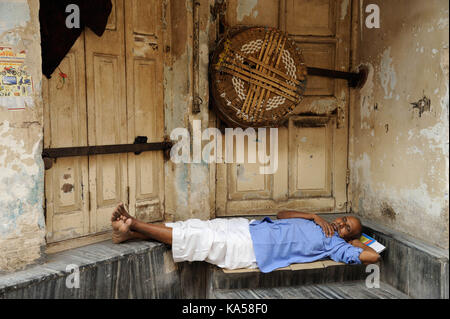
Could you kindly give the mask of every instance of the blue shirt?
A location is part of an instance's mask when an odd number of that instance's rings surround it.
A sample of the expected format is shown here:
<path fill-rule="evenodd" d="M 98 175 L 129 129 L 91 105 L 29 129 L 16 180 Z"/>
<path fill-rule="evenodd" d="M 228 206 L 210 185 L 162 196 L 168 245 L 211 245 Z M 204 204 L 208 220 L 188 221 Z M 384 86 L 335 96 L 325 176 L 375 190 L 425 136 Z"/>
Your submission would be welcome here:
<path fill-rule="evenodd" d="M 359 256 L 363 250 L 348 243 L 335 232 L 332 237 L 327 237 L 320 226 L 309 220 L 299 218 L 289 219 L 283 219 L 272 221 L 269 217 L 265 217 L 263 220 L 253 221 L 249 227 L 252 239 L 257 264 L 259 268 L 263 273 L 270 272 L 275 269 L 288 266 L 294 263 L 306 263 L 328 258 L 328 257 L 335 261 L 351 264 L 361 264 Z"/>

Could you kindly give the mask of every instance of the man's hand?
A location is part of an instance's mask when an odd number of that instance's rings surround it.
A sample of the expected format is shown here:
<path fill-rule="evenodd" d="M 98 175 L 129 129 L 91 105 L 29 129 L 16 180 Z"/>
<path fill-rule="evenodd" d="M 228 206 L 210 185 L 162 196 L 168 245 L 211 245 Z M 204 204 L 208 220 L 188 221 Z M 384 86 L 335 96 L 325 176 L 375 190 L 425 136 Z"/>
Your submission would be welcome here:
<path fill-rule="evenodd" d="M 335 231 L 332 225 L 324 219 L 321 217 L 317 215 L 314 215 L 313 221 L 322 228 L 326 236 L 329 237 L 333 236 L 333 235 Z"/>
<path fill-rule="evenodd" d="M 364 265 L 377 263 L 380 259 L 381 258 L 379 254 L 374 250 L 370 247 L 364 244 L 358 239 L 354 239 L 347 242 L 353 246 L 358 247 L 363 249 L 359 257 L 361 263 L 366 264 Z"/>
<path fill-rule="evenodd" d="M 366 247 L 366 245 L 365 245 L 358 239 L 352 239 L 354 240 L 349 240 L 348 243 L 354 246 L 364 248 L 362 247 Z"/>
<path fill-rule="evenodd" d="M 316 214 L 308 213 L 293 211 L 280 211 L 277 215 L 277 219 L 281 219 L 300 218 L 313 221 L 322 228 L 326 236 L 329 237 L 333 236 L 333 235 L 335 231 L 332 225 L 328 222 Z"/>

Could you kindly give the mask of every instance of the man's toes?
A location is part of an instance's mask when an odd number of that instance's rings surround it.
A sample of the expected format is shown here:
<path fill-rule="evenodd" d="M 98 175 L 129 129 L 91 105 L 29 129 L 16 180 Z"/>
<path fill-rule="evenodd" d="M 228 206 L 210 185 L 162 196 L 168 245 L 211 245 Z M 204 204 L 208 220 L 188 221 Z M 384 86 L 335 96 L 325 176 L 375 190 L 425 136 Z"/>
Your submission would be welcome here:
<path fill-rule="evenodd" d="M 115 207 L 112 214 L 115 215 L 120 214 L 119 207 L 117 207 L 119 206 Z"/>
<path fill-rule="evenodd" d="M 119 209 L 121 214 L 127 217 L 131 217 L 130 216 L 125 208 L 123 202 L 120 206 L 119 204 Z"/>

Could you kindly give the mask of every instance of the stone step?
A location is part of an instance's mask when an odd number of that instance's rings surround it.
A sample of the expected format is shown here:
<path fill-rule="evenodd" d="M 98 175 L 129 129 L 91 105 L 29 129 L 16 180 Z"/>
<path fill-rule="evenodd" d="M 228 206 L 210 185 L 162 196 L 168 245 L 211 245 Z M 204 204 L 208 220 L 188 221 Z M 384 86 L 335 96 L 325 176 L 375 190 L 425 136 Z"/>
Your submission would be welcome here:
<path fill-rule="evenodd" d="M 210 267 L 208 272 L 209 282 L 209 291 L 219 290 L 238 289 L 270 288 L 296 286 L 312 284 L 320 284 L 336 282 L 363 280 L 367 277 L 366 266 L 362 265 L 348 265 L 341 263 L 337 263 L 331 260 L 325 260 L 312 263 L 298 264 L 294 264 L 285 268 L 281 268 L 269 273 L 263 273 L 256 269 L 229 270 L 223 269 L 213 266 Z"/>
<path fill-rule="evenodd" d="M 298 286 L 267 288 L 237 289 L 220 289 L 213 291 L 208 298 L 215 299 L 409 299 L 411 298 L 389 285 L 381 282 L 380 287 L 368 288 L 364 280 L 347 282 L 320 284 L 314 284 Z"/>

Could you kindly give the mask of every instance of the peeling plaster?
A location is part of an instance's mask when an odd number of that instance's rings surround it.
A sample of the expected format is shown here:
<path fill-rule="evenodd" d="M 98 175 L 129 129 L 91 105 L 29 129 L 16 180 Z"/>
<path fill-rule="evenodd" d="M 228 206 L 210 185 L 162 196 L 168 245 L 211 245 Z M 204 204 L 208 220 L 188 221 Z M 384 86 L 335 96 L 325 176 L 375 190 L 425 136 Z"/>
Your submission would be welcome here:
<path fill-rule="evenodd" d="M 10 1 L 0 1 L 0 37 L 5 32 L 9 31 L 17 27 L 25 27 L 30 20 L 30 11 L 26 0 L 17 0 L 12 2 Z"/>
<path fill-rule="evenodd" d="M 18 140 L 13 136 L 10 135 L 10 124 L 6 120 L 0 127 L 0 144 L 2 147 L 0 150 L 0 182 L 0 213 L 0 236 L 5 236 L 18 231 L 17 220 L 20 216 L 30 210 L 39 210 L 42 208 L 43 184 L 43 176 L 44 174 L 42 165 L 38 165 L 39 161 L 42 139 L 42 134 L 40 135 L 39 140 L 32 148 L 31 154 L 25 147 L 23 140 Z M 40 228 L 44 227 L 44 221 L 42 217 L 39 221 Z M 16 194 L 21 194 L 19 200 Z"/>
<path fill-rule="evenodd" d="M 359 62 L 369 67 L 368 83 L 358 92 L 352 119 L 351 152 L 349 163 L 351 175 L 351 200 L 353 210 L 363 216 L 440 247 L 449 248 L 448 210 L 449 194 L 448 122 L 449 118 L 448 31 L 448 17 L 444 17 L 448 3 L 431 2 L 424 15 L 418 15 L 413 12 L 423 12 L 423 3 L 417 0 L 382 3 L 384 29 L 368 30 L 362 27 L 359 48 Z M 411 10 L 401 11 L 407 1 Z M 416 109 L 425 111 L 420 118 Z M 363 0 L 359 2 L 362 9 L 365 4 Z"/>
<path fill-rule="evenodd" d="M 258 11 L 253 11 L 257 5 L 258 4 L 258 0 L 239 0 L 237 6 L 236 10 L 237 20 L 238 22 L 242 22 L 245 17 L 248 16 L 252 16 L 256 18 L 258 14 Z"/>
<path fill-rule="evenodd" d="M 445 209 L 448 198 L 442 197 L 431 196 L 427 184 L 421 181 L 417 187 L 403 188 L 399 188 L 386 185 L 384 182 L 375 182 L 372 177 L 373 168 L 370 157 L 366 152 L 352 164 L 354 172 L 352 176 L 352 182 L 360 185 L 364 185 L 360 190 L 360 209 L 373 216 L 377 213 L 372 209 L 375 207 L 381 207 L 382 203 L 388 203 L 399 216 L 412 209 L 416 211 L 420 211 L 423 217 L 424 212 L 431 217 L 439 217 L 443 210 Z"/>
<path fill-rule="evenodd" d="M 43 210 L 44 188 L 44 170 L 42 158 L 43 126 L 43 110 L 41 92 L 41 53 L 38 15 L 39 11 L 39 1 L 17 0 L 15 1 L 0 1 L 0 46 L 11 47 L 15 52 L 26 51 L 25 64 L 33 79 L 34 93 L 30 98 L 31 102 L 25 109 L 18 111 L 9 111 L 4 100 L 0 102 L 0 246 L 0 272 L 18 269 L 42 259 L 45 255 L 42 249 L 45 245 L 45 219 Z"/>
<path fill-rule="evenodd" d="M 445 29 L 449 27 L 449 18 L 447 17 L 445 18 L 440 18 L 438 22 L 437 23 L 438 28 L 441 30 Z M 447 14 L 448 16 L 448 12 L 447 10 Z"/>
<path fill-rule="evenodd" d="M 165 108 L 165 133 L 168 137 L 175 128 L 187 128 L 192 133 L 192 120 L 201 120 L 203 125 L 208 125 L 209 117 L 208 100 L 209 96 L 208 85 L 208 77 L 210 33 L 216 31 L 211 29 L 209 6 L 199 5 L 199 47 L 193 47 L 192 39 L 194 18 L 193 18 L 191 1 L 176 0 L 171 7 L 171 17 L 172 41 L 171 56 L 164 66 L 165 90 L 164 100 Z M 171 221 L 184 220 L 190 218 L 209 219 L 211 211 L 210 199 L 214 190 L 210 190 L 210 166 L 202 164 L 176 164 L 168 160 L 165 164 L 165 219 Z M 192 114 L 193 93 L 196 83 L 192 82 L 195 78 L 194 73 L 194 50 L 198 50 L 199 57 L 198 74 L 198 94 L 203 101 L 198 114 Z"/>
<path fill-rule="evenodd" d="M 368 68 L 368 75 L 367 80 L 364 86 L 360 91 L 361 100 L 360 107 L 360 115 L 361 129 L 370 129 L 370 126 L 366 120 L 370 118 L 372 109 L 374 104 L 373 95 L 374 84 L 373 80 L 374 74 L 374 68 L 372 64 L 368 63 L 364 65 Z"/>
<path fill-rule="evenodd" d="M 397 78 L 396 73 L 392 64 L 393 60 L 391 57 L 391 46 L 383 52 L 380 64 L 379 76 L 381 84 L 384 90 L 385 94 L 384 99 L 391 99 L 393 96 L 393 92 L 397 83 Z"/>

